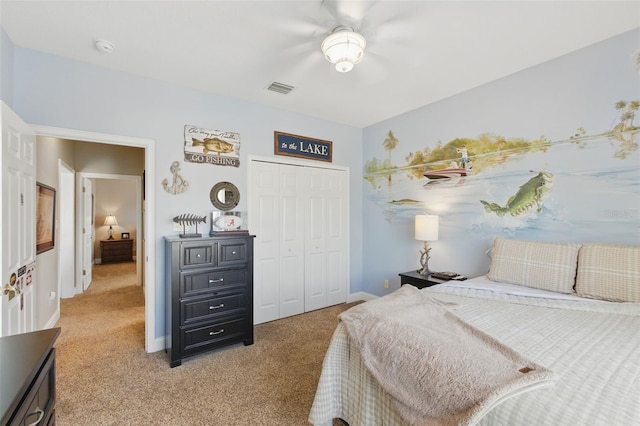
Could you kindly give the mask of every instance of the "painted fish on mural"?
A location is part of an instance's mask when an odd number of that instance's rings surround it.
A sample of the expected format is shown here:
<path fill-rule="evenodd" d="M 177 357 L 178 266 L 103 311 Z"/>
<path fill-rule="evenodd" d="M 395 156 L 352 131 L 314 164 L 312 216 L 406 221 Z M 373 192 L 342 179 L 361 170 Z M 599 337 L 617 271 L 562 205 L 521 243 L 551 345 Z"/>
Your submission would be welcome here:
<path fill-rule="evenodd" d="M 516 216 L 529 212 L 533 207 L 537 207 L 537 211 L 541 212 L 543 199 L 547 196 L 552 186 L 553 178 L 553 174 L 545 171 L 541 171 L 536 175 L 520 187 L 516 194 L 510 197 L 504 207 L 497 204 L 481 200 L 480 201 L 483 205 L 486 212 L 492 212 L 501 218 L 508 213 L 512 216 Z"/>
<path fill-rule="evenodd" d="M 219 155 L 222 153 L 229 153 L 234 151 L 234 145 L 228 142 L 222 140 L 216 137 L 211 138 L 204 138 L 204 140 L 200 140 L 196 138 L 192 138 L 192 146 L 203 146 L 203 150 L 204 154 L 208 154 L 210 152 L 215 152 Z"/>

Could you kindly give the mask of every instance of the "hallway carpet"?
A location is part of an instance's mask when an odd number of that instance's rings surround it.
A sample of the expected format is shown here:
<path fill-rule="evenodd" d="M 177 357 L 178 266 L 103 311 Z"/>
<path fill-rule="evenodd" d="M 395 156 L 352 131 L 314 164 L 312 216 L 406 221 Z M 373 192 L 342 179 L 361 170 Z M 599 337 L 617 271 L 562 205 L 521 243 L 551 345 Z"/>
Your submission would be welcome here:
<path fill-rule="evenodd" d="M 170 369 L 165 351 L 148 354 L 144 351 L 144 297 L 142 288 L 135 284 L 135 263 L 127 264 L 99 265 L 94 268 L 94 281 L 86 293 L 61 301 L 61 318 L 58 323 L 62 331 L 57 343 L 57 425 L 306 425 L 326 349 L 337 322 L 337 315 L 352 305 L 339 305 L 255 326 L 255 344 L 250 346 L 236 345 L 184 361 L 182 366 Z"/>

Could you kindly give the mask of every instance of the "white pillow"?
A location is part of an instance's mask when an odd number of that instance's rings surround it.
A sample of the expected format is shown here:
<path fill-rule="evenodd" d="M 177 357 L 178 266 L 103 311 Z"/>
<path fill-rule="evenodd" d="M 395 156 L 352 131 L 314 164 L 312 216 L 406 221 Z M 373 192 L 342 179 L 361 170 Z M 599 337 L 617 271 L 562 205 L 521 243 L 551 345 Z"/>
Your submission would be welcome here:
<path fill-rule="evenodd" d="M 576 283 L 576 292 L 579 296 L 621 302 L 631 302 L 640 303 L 640 246 L 632 246 L 595 243 L 584 244 L 580 250 L 578 264 Z"/>
<path fill-rule="evenodd" d="M 555 243 L 506 239 L 497 237 L 494 241 L 490 270 L 487 276 L 490 280 L 509 283 L 551 291 L 563 293 L 573 293 L 575 281 L 578 253 L 581 245 L 574 243 Z"/>

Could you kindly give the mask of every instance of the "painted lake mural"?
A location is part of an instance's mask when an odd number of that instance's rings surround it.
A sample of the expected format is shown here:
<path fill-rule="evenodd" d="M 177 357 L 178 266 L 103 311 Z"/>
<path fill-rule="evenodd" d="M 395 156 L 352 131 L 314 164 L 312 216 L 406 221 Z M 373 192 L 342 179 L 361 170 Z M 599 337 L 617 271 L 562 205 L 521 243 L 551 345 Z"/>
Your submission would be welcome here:
<path fill-rule="evenodd" d="M 536 139 L 515 138 L 507 139 L 495 134 L 483 134 L 473 138 L 459 138 L 411 153 L 398 162 L 394 154 L 402 144 L 390 129 L 381 143 L 388 155 L 384 159 L 371 158 L 364 165 L 365 196 L 384 212 L 385 219 L 390 222 L 409 220 L 417 214 L 428 213 L 448 216 L 447 223 L 456 223 L 455 227 L 447 230 L 449 234 L 470 235 L 480 239 L 489 239 L 498 234 L 514 238 L 557 241 L 572 232 L 579 232 L 582 241 L 618 241 L 636 245 L 640 230 L 640 206 L 629 207 L 628 198 L 632 195 L 637 199 L 640 194 L 640 158 L 639 147 L 640 127 L 635 123 L 640 104 L 639 100 L 621 101 L 614 106 L 616 117 L 610 129 L 589 134 L 582 126 L 564 140 L 550 140 L 542 136 Z M 606 222 L 607 235 L 601 235 L 602 225 Z"/>

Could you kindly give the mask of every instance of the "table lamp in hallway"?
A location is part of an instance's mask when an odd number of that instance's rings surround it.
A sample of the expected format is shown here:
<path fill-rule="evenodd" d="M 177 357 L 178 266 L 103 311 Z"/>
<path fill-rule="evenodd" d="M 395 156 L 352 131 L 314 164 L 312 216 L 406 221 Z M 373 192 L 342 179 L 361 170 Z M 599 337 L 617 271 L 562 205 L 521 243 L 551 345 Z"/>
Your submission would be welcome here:
<path fill-rule="evenodd" d="M 109 235 L 108 240 L 114 240 L 113 235 L 113 230 L 112 226 L 115 225 L 117 226 L 118 224 L 116 219 L 115 216 L 110 214 L 111 215 L 107 215 L 105 219 L 104 226 L 109 226 L 108 235 Z"/>

